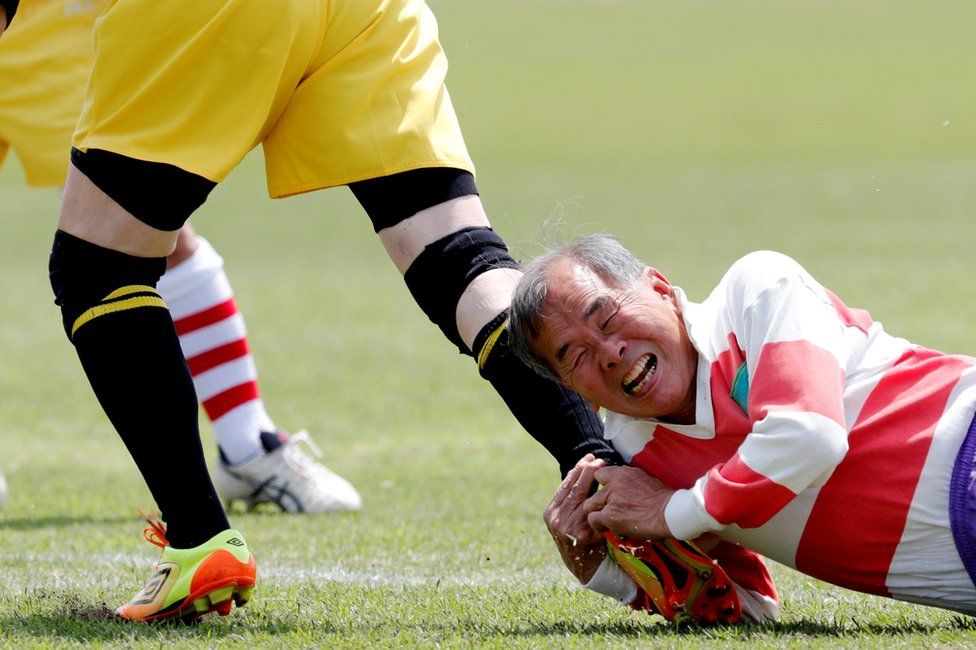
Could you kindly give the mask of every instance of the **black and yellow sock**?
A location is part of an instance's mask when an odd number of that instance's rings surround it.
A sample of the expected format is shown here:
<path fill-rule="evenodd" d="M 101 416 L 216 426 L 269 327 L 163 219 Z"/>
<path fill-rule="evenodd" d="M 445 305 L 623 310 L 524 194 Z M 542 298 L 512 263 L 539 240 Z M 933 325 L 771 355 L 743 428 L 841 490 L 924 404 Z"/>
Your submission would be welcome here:
<path fill-rule="evenodd" d="M 600 419 L 577 393 L 539 375 L 521 361 L 508 347 L 507 309 L 482 328 L 474 342 L 480 374 L 490 382 L 522 426 L 558 460 L 563 477 L 588 452 L 610 464 L 623 465 L 623 460 L 603 436 L 604 429 Z"/>
<path fill-rule="evenodd" d="M 198 429 L 198 407 L 194 388 L 169 311 L 154 287 L 165 270 L 165 258 L 140 258 L 96 246 L 59 230 L 55 237 L 50 262 L 50 276 L 57 303 L 61 307 L 65 331 L 74 346 L 98 400 L 135 461 L 167 523 L 167 536 L 173 547 L 184 548 L 198 545 L 229 526 L 212 484 L 203 455 Z"/>

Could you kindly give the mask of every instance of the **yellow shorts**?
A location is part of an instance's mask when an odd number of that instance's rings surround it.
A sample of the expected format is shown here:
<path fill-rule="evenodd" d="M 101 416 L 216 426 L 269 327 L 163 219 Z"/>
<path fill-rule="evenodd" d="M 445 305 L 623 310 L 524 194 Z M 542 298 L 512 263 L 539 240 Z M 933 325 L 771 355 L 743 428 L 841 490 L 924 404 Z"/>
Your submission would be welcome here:
<path fill-rule="evenodd" d="M 28 183 L 34 186 L 59 186 L 65 183 L 71 137 L 82 106 L 85 86 L 92 60 L 92 24 L 106 0 L 23 0 L 11 27 L 0 39 L 0 163 L 4 159 L 9 149 L 13 149 L 22 162 Z"/>
<path fill-rule="evenodd" d="M 279 197 L 423 167 L 453 167 L 474 171 L 445 85 L 447 62 L 439 43 L 435 19 L 423 0 L 194 0 L 190 2 L 160 2 L 156 0 L 115 0 L 95 24 L 95 60 L 73 146 L 102 149 L 144 160 L 167 163 L 218 182 L 258 143 L 263 143 L 270 196 Z"/>

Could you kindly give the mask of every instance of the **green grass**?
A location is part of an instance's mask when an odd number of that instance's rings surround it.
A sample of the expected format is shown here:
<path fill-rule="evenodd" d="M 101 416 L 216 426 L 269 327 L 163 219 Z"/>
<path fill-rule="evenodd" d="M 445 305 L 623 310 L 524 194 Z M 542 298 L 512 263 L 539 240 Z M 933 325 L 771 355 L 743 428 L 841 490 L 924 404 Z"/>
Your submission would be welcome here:
<path fill-rule="evenodd" d="M 547 647 L 641 646 L 902 647 L 974 644 L 976 632 L 970 618 L 842 591 L 774 566 L 785 604 L 782 624 L 766 629 L 678 630 L 577 589 L 553 551 L 539 517 L 558 481 L 553 463 L 515 424 L 466 359 L 454 354 L 414 306 L 348 191 L 337 189 L 273 203 L 265 198 L 260 159 L 252 155 L 196 216 L 196 225 L 223 254 L 248 324 L 268 406 L 280 426 L 310 429 L 333 467 L 352 479 L 366 498 L 361 514 L 293 519 L 269 513 L 233 515 L 261 562 L 262 582 L 255 601 L 233 616 L 190 627 L 148 628 L 105 620 L 103 615 L 142 584 L 155 550 L 142 541 L 135 509 L 152 503 L 132 463 L 98 408 L 62 332 L 46 279 L 46 260 L 58 202 L 56 192 L 26 190 L 16 163 L 0 171 L 0 278 L 0 463 L 11 485 L 12 500 L 0 515 L 0 645 L 220 645 L 377 647 L 421 645 Z M 966 1 L 679 2 L 512 0 L 435 0 L 451 64 L 450 82 L 493 223 L 524 257 L 536 251 L 545 218 L 560 218 L 565 234 L 610 230 L 700 300 L 733 260 L 752 249 L 773 248 L 792 254 L 851 305 L 866 307 L 892 332 L 952 352 L 974 352 L 972 286 L 976 196 L 976 87 L 972 83 L 976 6 Z"/>

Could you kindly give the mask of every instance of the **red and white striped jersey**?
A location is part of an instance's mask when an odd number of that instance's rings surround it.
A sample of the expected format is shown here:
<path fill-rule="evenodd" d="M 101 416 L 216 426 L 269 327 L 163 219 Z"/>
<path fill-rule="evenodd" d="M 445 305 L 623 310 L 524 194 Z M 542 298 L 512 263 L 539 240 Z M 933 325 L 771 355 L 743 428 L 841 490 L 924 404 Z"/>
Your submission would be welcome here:
<path fill-rule="evenodd" d="M 849 308 L 792 259 L 774 252 L 754 252 L 735 263 L 705 302 L 693 304 L 677 289 L 689 334 L 699 354 L 695 425 L 675 425 L 607 413 L 606 436 L 630 464 L 643 468 L 677 490 L 664 511 L 673 535 L 688 540 L 710 531 L 812 576 L 850 589 L 924 603 L 976 609 L 976 591 L 953 544 L 948 517 L 948 492 L 954 460 L 976 409 L 976 358 L 937 353 L 888 334 L 866 311 Z"/>

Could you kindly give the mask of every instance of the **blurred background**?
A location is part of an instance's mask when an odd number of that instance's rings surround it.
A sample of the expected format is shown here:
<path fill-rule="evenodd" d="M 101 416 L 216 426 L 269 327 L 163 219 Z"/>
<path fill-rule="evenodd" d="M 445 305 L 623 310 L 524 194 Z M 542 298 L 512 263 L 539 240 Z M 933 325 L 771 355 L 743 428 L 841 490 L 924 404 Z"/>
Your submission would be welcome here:
<path fill-rule="evenodd" d="M 495 227 L 523 260 L 538 252 L 546 220 L 558 221 L 562 237 L 607 230 L 701 301 L 733 261 L 751 250 L 771 248 L 794 257 L 850 305 L 868 309 L 890 332 L 934 348 L 976 353 L 973 244 L 976 233 L 976 4 L 968 0 L 798 0 L 793 2 L 704 0 L 431 0 L 451 65 L 448 84 L 478 170 L 479 188 Z M 539 518 L 558 480 L 555 464 L 517 426 L 467 358 L 456 354 L 414 305 L 348 189 L 334 189 L 280 201 L 267 199 L 260 152 L 253 153 L 192 220 L 223 256 L 249 329 L 266 403 L 279 426 L 310 429 L 332 467 L 354 481 L 367 499 L 363 514 L 344 519 L 345 530 L 363 532 L 369 549 L 390 541 L 415 545 L 414 570 L 514 571 L 535 568 L 547 576 L 563 576 Z M 0 171 L 0 461 L 11 485 L 11 501 L 0 515 L 0 549 L 47 547 L 67 528 L 112 545 L 138 546 L 133 508 L 151 503 L 130 461 L 96 405 L 62 330 L 46 278 L 46 262 L 60 200 L 55 192 L 28 189 L 13 157 Z M 251 515 L 240 520 L 273 563 L 303 558 L 283 541 L 300 529 L 290 521 L 266 527 Z M 342 555 L 330 542 L 338 533 L 330 519 L 317 519 L 304 533 L 321 541 L 318 561 L 353 565 L 364 560 Z M 0 553 L 0 565 L 22 566 L 22 558 Z M 370 562 L 397 564 L 379 551 Z"/>

